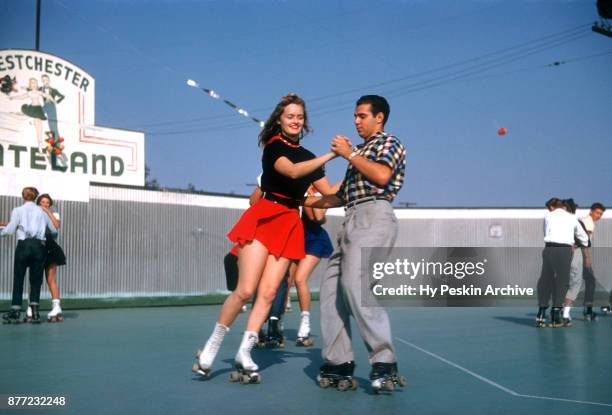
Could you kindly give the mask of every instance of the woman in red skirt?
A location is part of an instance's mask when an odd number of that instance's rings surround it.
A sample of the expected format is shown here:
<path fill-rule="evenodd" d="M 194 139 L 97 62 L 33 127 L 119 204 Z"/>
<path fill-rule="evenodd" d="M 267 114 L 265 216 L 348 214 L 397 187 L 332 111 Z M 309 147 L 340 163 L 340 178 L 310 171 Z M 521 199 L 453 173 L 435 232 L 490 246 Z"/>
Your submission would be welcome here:
<path fill-rule="evenodd" d="M 238 285 L 225 301 L 214 329 L 203 350 L 198 353 L 198 363 L 194 364 L 193 371 L 205 376 L 209 374 L 211 366 L 225 335 L 244 304 L 248 302 L 257 289 L 257 299 L 248 320 L 244 336 L 235 359 L 237 371 L 232 374 L 231 380 L 243 383 L 259 383 L 258 367 L 251 358 L 250 351 L 258 340 L 258 334 L 266 319 L 277 290 L 291 261 L 305 258 L 304 231 L 298 208 L 310 183 L 322 194 L 333 194 L 337 186 L 330 186 L 322 167 L 328 161 L 337 156 L 331 151 L 318 157 L 301 146 L 300 139 L 310 131 L 304 101 L 296 94 L 289 94 L 281 99 L 259 134 L 259 143 L 263 148 L 262 164 L 263 172 L 261 187 L 264 193 L 264 197 L 245 212 L 228 235 L 229 239 L 239 245 L 239 274 Z"/>

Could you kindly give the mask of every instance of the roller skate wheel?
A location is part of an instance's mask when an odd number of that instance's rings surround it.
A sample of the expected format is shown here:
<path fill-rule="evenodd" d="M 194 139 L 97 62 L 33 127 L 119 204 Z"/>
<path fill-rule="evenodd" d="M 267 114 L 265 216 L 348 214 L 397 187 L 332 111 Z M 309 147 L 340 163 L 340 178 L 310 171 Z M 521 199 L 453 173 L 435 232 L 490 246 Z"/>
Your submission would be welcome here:
<path fill-rule="evenodd" d="M 329 387 L 331 383 L 329 379 L 324 377 L 320 377 L 319 380 L 319 386 L 324 389 L 328 388 Z"/>
<path fill-rule="evenodd" d="M 395 387 L 393 382 L 387 381 L 386 383 L 385 381 L 384 388 L 388 391 L 394 391 Z"/>
<path fill-rule="evenodd" d="M 210 372 L 209 370 L 205 370 L 200 367 L 198 363 L 194 363 L 192 367 L 192 372 L 200 375 L 207 378 Z"/>
<path fill-rule="evenodd" d="M 400 376 L 398 379 L 398 383 L 401 387 L 405 387 L 407 384 L 407 380 L 405 376 Z"/>
<path fill-rule="evenodd" d="M 303 347 L 309 347 L 313 345 L 314 343 L 314 341 L 310 338 L 298 338 L 296 342 L 296 346 Z"/>
<path fill-rule="evenodd" d="M 358 387 L 358 383 L 356 379 L 351 379 L 351 390 L 357 390 Z"/>
<path fill-rule="evenodd" d="M 344 379 L 343 379 L 338 382 L 338 390 L 343 392 L 348 390 L 351 385 L 351 384 L 348 380 Z"/>
<path fill-rule="evenodd" d="M 373 380 L 371 385 L 374 392 L 375 393 L 379 393 L 383 387 L 383 384 L 381 379 L 376 379 L 374 380 Z"/>
<path fill-rule="evenodd" d="M 244 374 L 240 377 L 240 383 L 243 384 L 247 384 L 251 382 L 251 378 L 248 375 Z"/>
<path fill-rule="evenodd" d="M 241 381 L 242 375 L 238 372 L 231 372 L 230 375 L 230 382 L 237 382 Z"/>

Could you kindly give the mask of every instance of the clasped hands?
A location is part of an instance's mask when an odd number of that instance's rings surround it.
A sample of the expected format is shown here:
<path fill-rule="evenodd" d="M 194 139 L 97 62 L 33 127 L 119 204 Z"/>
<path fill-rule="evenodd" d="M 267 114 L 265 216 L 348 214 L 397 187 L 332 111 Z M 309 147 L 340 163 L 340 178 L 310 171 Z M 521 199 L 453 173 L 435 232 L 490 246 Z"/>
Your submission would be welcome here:
<path fill-rule="evenodd" d="M 353 150 L 352 143 L 348 137 L 341 135 L 336 135 L 331 142 L 331 151 L 337 155 L 346 159 L 348 159 Z"/>

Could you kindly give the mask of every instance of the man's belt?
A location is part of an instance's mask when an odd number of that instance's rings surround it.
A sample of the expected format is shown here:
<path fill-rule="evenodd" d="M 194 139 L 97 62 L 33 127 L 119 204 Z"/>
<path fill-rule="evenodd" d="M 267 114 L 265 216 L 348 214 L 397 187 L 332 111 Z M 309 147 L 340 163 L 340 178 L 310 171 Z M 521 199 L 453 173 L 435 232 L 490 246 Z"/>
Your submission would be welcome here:
<path fill-rule="evenodd" d="M 371 196 L 367 197 L 361 198 L 350 202 L 345 205 L 345 208 L 350 208 L 356 206 L 360 204 L 374 201 L 379 200 L 386 200 L 388 199 L 383 196 Z"/>

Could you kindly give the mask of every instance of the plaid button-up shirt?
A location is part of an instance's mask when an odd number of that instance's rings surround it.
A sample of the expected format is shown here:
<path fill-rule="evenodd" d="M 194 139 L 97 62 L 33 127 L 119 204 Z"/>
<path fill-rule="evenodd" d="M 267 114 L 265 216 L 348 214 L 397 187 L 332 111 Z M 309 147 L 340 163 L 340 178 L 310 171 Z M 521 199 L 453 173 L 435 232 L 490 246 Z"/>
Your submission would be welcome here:
<path fill-rule="evenodd" d="M 353 149 L 356 154 L 365 158 L 371 161 L 382 163 L 391 168 L 392 174 L 388 183 L 384 186 L 377 186 L 369 181 L 351 164 L 348 166 L 345 177 L 337 194 L 336 195 L 346 204 L 362 198 L 372 196 L 383 197 L 391 203 L 402 186 L 404 180 L 406 159 L 405 161 L 405 148 L 398 138 L 383 132 L 378 132 L 369 140 L 357 146 Z"/>

